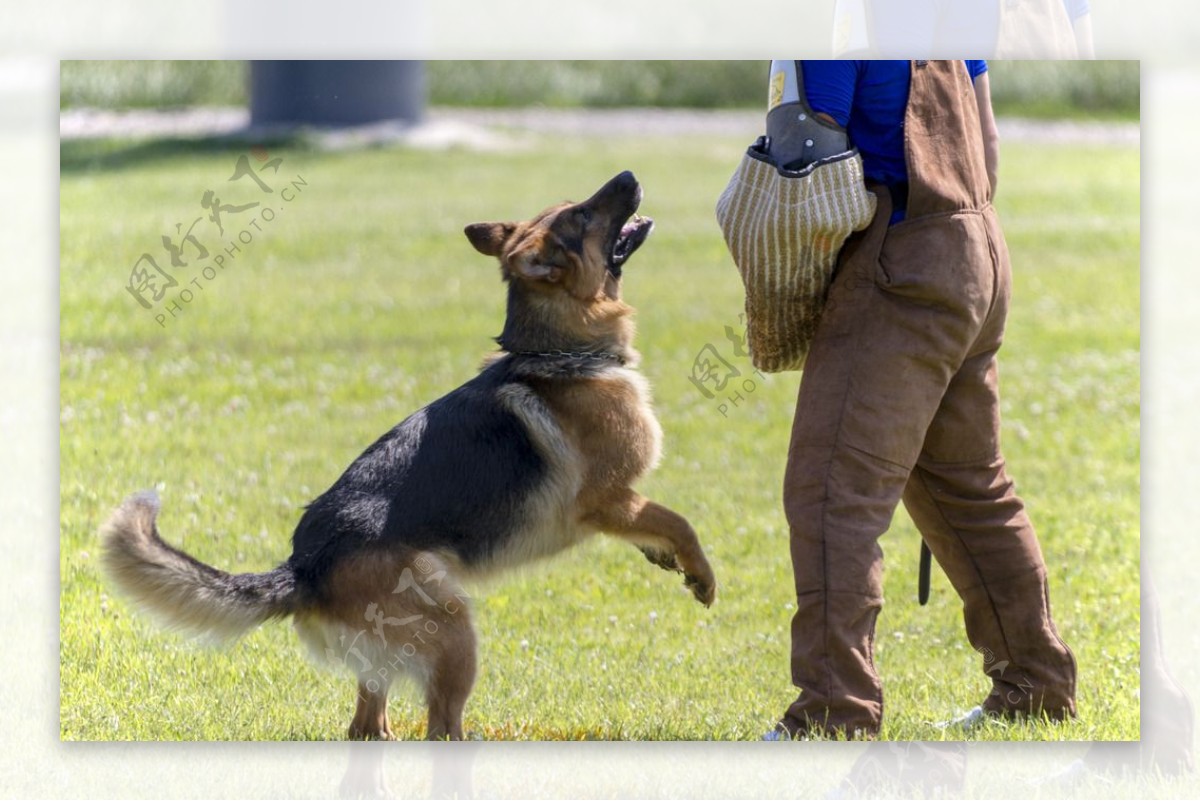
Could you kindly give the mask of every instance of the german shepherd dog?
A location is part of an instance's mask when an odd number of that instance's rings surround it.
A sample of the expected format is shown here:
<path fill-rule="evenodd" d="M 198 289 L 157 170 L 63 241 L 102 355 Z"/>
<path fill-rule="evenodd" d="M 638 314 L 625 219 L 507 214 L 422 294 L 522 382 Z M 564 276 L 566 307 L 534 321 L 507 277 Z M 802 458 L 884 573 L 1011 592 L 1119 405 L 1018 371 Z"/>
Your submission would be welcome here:
<path fill-rule="evenodd" d="M 346 665 L 358 675 L 357 705 L 348 737 L 393 739 L 387 715 L 388 689 L 395 677 L 409 675 L 422 686 L 428 706 L 428 739 L 462 739 L 462 713 L 476 675 L 476 640 L 464 583 L 562 551 L 598 531 L 630 541 L 661 569 L 682 572 L 686 586 L 705 607 L 715 601 L 716 580 L 693 529 L 682 516 L 638 494 L 631 486 L 658 461 L 661 435 L 633 345 L 632 309 L 620 299 L 622 267 L 651 231 L 654 221 L 636 214 L 643 192 L 631 172 L 622 172 L 582 203 L 556 205 L 526 221 L 469 224 L 464 233 L 477 251 L 498 258 L 507 291 L 507 315 L 499 346 L 471 381 L 411 415 L 368 448 L 325 493 L 308 505 L 293 535 L 293 552 L 286 562 L 266 573 L 233 575 L 204 564 L 160 539 L 156 526 L 158 499 L 151 491 L 131 496 L 103 526 L 104 564 L 116 585 L 136 603 L 170 626 L 218 641 L 232 640 L 269 619 L 289 616 L 314 656 Z"/>

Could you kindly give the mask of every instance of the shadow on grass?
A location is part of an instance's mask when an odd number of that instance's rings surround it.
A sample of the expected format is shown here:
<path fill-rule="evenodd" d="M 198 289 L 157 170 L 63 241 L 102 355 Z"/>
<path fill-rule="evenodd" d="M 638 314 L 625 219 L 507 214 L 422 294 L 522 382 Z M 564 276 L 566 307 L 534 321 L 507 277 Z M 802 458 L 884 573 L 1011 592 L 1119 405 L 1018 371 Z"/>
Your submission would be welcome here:
<path fill-rule="evenodd" d="M 220 135 L 196 137 L 175 137 L 133 140 L 104 138 L 61 140 L 60 145 L 60 175 L 102 171 L 113 171 L 138 167 L 181 157 L 245 152 L 252 147 L 261 147 L 272 150 L 282 147 L 293 149 L 307 149 L 311 143 L 302 132 L 274 132 L 264 134 L 248 129 Z"/>

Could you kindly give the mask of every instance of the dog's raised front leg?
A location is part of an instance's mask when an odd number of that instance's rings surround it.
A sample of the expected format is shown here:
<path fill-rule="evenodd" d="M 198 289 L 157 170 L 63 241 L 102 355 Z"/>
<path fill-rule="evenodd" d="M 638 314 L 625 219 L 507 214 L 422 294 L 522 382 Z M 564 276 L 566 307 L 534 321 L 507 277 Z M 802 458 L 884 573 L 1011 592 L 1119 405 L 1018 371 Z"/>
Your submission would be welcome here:
<path fill-rule="evenodd" d="M 610 535 L 631 541 L 639 547 L 651 562 L 669 570 L 681 570 L 685 576 L 685 584 L 699 601 L 709 607 L 716 598 L 716 580 L 692 526 L 679 514 L 632 491 L 628 491 L 595 508 L 585 519 Z"/>

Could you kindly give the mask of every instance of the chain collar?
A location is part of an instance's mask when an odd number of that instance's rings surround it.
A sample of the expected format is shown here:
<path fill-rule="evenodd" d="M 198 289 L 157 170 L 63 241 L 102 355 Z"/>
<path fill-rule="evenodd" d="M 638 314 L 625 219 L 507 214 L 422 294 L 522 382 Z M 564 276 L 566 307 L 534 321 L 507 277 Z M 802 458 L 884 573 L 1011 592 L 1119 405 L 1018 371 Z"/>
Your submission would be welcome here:
<path fill-rule="evenodd" d="M 559 358 L 583 361 L 611 361 L 621 365 L 627 364 L 625 358 L 617 354 L 602 352 L 589 352 L 554 350 L 542 351 L 508 351 L 503 342 L 499 342 L 501 348 L 512 355 L 526 357 Z"/>

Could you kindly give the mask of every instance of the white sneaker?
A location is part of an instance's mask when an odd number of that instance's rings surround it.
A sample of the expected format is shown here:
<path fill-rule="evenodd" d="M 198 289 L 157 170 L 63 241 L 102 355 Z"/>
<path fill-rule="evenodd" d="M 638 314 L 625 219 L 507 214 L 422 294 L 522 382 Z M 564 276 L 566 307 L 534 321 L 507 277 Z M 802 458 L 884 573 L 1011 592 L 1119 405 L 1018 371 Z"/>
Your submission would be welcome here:
<path fill-rule="evenodd" d="M 984 722 L 988 717 L 981 706 L 976 706 L 959 717 L 944 721 L 935 724 L 935 727 L 940 729 L 955 728 L 971 729 Z"/>

